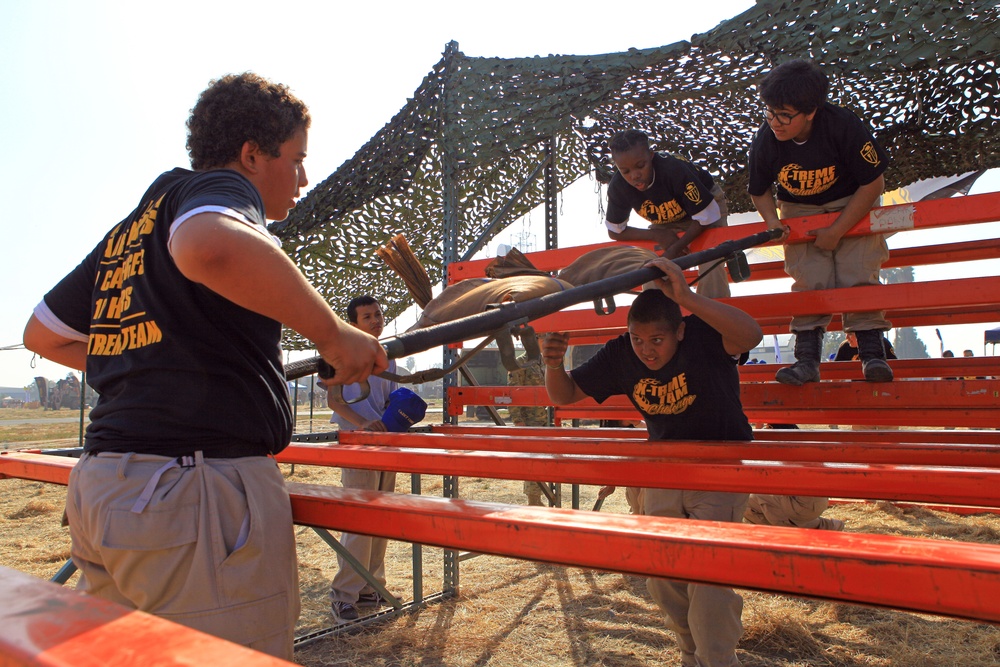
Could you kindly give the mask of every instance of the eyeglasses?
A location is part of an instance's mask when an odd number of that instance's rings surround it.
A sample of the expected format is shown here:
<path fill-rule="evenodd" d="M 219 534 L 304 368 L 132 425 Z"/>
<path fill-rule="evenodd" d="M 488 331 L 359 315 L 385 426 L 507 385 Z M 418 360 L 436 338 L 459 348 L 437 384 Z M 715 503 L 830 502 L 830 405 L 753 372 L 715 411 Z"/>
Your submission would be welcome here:
<path fill-rule="evenodd" d="M 794 118 L 803 112 L 798 111 L 793 114 L 783 113 L 776 113 L 765 107 L 763 110 L 763 114 L 766 120 L 769 122 L 776 119 L 780 125 L 789 125 Z"/>

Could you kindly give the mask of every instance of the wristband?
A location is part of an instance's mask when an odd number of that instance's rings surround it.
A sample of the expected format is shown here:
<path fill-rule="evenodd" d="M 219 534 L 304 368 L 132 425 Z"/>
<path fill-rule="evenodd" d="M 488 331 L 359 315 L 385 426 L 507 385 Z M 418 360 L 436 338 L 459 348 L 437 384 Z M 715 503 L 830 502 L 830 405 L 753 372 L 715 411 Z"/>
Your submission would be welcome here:
<path fill-rule="evenodd" d="M 564 359 L 561 359 L 558 364 L 554 366 L 550 365 L 547 363 L 545 364 L 548 369 L 550 369 L 555 370 L 560 368 L 564 368 Z"/>

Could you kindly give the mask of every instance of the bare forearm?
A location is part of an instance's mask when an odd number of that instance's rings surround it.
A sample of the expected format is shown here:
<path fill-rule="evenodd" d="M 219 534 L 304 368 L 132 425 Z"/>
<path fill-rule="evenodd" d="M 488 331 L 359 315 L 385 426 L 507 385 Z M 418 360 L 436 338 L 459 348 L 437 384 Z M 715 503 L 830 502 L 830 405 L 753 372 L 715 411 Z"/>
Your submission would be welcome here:
<path fill-rule="evenodd" d="M 32 315 L 29 319 L 24 331 L 23 340 L 25 347 L 46 359 L 70 368 L 81 371 L 86 370 L 87 346 L 85 342 L 68 339 L 58 335 L 53 332 Z"/>
<path fill-rule="evenodd" d="M 665 255 L 671 258 L 676 257 L 681 254 L 683 250 L 689 246 L 696 238 L 700 236 L 703 230 L 703 226 L 696 220 L 692 220 L 682 236 L 678 237 L 678 239 L 665 250 Z"/>
<path fill-rule="evenodd" d="M 545 386 L 550 399 L 555 405 L 566 405 L 574 403 L 585 397 L 570 374 L 566 370 L 562 364 L 555 368 L 546 366 L 545 375 Z"/>
<path fill-rule="evenodd" d="M 550 332 L 542 339 L 540 344 L 542 360 L 545 366 L 545 385 L 551 401 L 557 405 L 564 405 L 574 403 L 586 397 L 583 391 L 579 389 L 575 381 L 565 368 L 565 356 L 568 350 L 569 336 L 564 332 Z"/>
<path fill-rule="evenodd" d="M 656 241 L 657 239 L 653 231 L 649 229 L 641 229 L 628 226 L 621 232 L 613 232 L 609 230 L 609 237 L 614 240 L 619 241 Z"/>
<path fill-rule="evenodd" d="M 762 220 L 766 223 L 769 228 L 776 228 L 782 225 L 777 212 L 777 208 L 772 189 L 770 189 L 762 195 L 751 195 L 751 199 L 757 211 L 761 216 Z"/>

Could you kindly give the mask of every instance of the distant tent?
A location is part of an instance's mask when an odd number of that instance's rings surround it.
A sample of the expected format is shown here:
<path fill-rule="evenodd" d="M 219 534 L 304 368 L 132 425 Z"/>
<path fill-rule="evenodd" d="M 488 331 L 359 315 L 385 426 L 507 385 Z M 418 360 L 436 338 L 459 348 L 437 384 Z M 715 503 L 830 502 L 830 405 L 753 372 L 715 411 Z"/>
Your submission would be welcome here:
<path fill-rule="evenodd" d="M 1000 344 L 1000 328 L 993 328 L 985 331 L 984 336 L 984 346 L 987 344 L 994 344 L 992 345 Z"/>

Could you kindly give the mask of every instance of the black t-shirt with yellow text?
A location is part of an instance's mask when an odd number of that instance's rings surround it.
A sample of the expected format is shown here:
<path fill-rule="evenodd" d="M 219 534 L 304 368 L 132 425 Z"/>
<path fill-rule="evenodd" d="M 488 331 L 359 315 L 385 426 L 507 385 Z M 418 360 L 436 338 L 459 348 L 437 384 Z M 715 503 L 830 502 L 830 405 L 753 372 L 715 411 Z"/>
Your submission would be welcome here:
<path fill-rule="evenodd" d="M 864 122 L 849 110 L 826 102 L 816 113 L 810 138 L 800 145 L 793 140 L 779 141 L 766 123 L 759 129 L 751 145 L 749 163 L 749 193 L 753 196 L 763 195 L 775 183 L 777 200 L 805 204 L 820 205 L 853 195 L 859 187 L 871 183 L 887 169 L 889 158 L 886 152 L 881 148 Z"/>
<path fill-rule="evenodd" d="M 291 412 L 279 345 L 281 324 L 243 308 L 183 276 L 167 251 L 171 227 L 180 218 L 203 212 L 220 212 L 267 234 L 260 192 L 245 177 L 230 169 L 199 172 L 177 169 L 161 175 L 148 189 L 134 212 L 111 230 L 85 260 L 45 296 L 43 305 L 65 326 L 88 337 L 87 381 L 99 395 L 86 436 L 86 451 L 129 451 L 175 457 L 201 449 L 209 457 L 263 456 L 283 449 L 291 439 Z"/>
<path fill-rule="evenodd" d="M 685 334 L 670 362 L 657 371 L 650 371 L 633 352 L 628 332 L 611 340 L 583 365 L 571 371 L 571 375 L 581 390 L 600 403 L 614 395 L 625 395 L 642 414 L 646 422 L 650 440 L 725 440 L 752 441 L 752 430 L 742 408 L 739 383 L 738 360 L 727 353 L 722 345 L 722 335 L 695 315 L 685 317 Z"/>
<path fill-rule="evenodd" d="M 652 159 L 654 174 L 653 184 L 646 190 L 640 191 L 631 186 L 617 171 L 608 186 L 607 222 L 620 224 L 628 221 L 631 211 L 635 211 L 643 218 L 653 224 L 668 224 L 689 218 L 705 209 L 714 200 L 711 191 L 714 185 L 714 180 L 709 172 L 683 159 L 667 154 L 654 154 Z"/>

